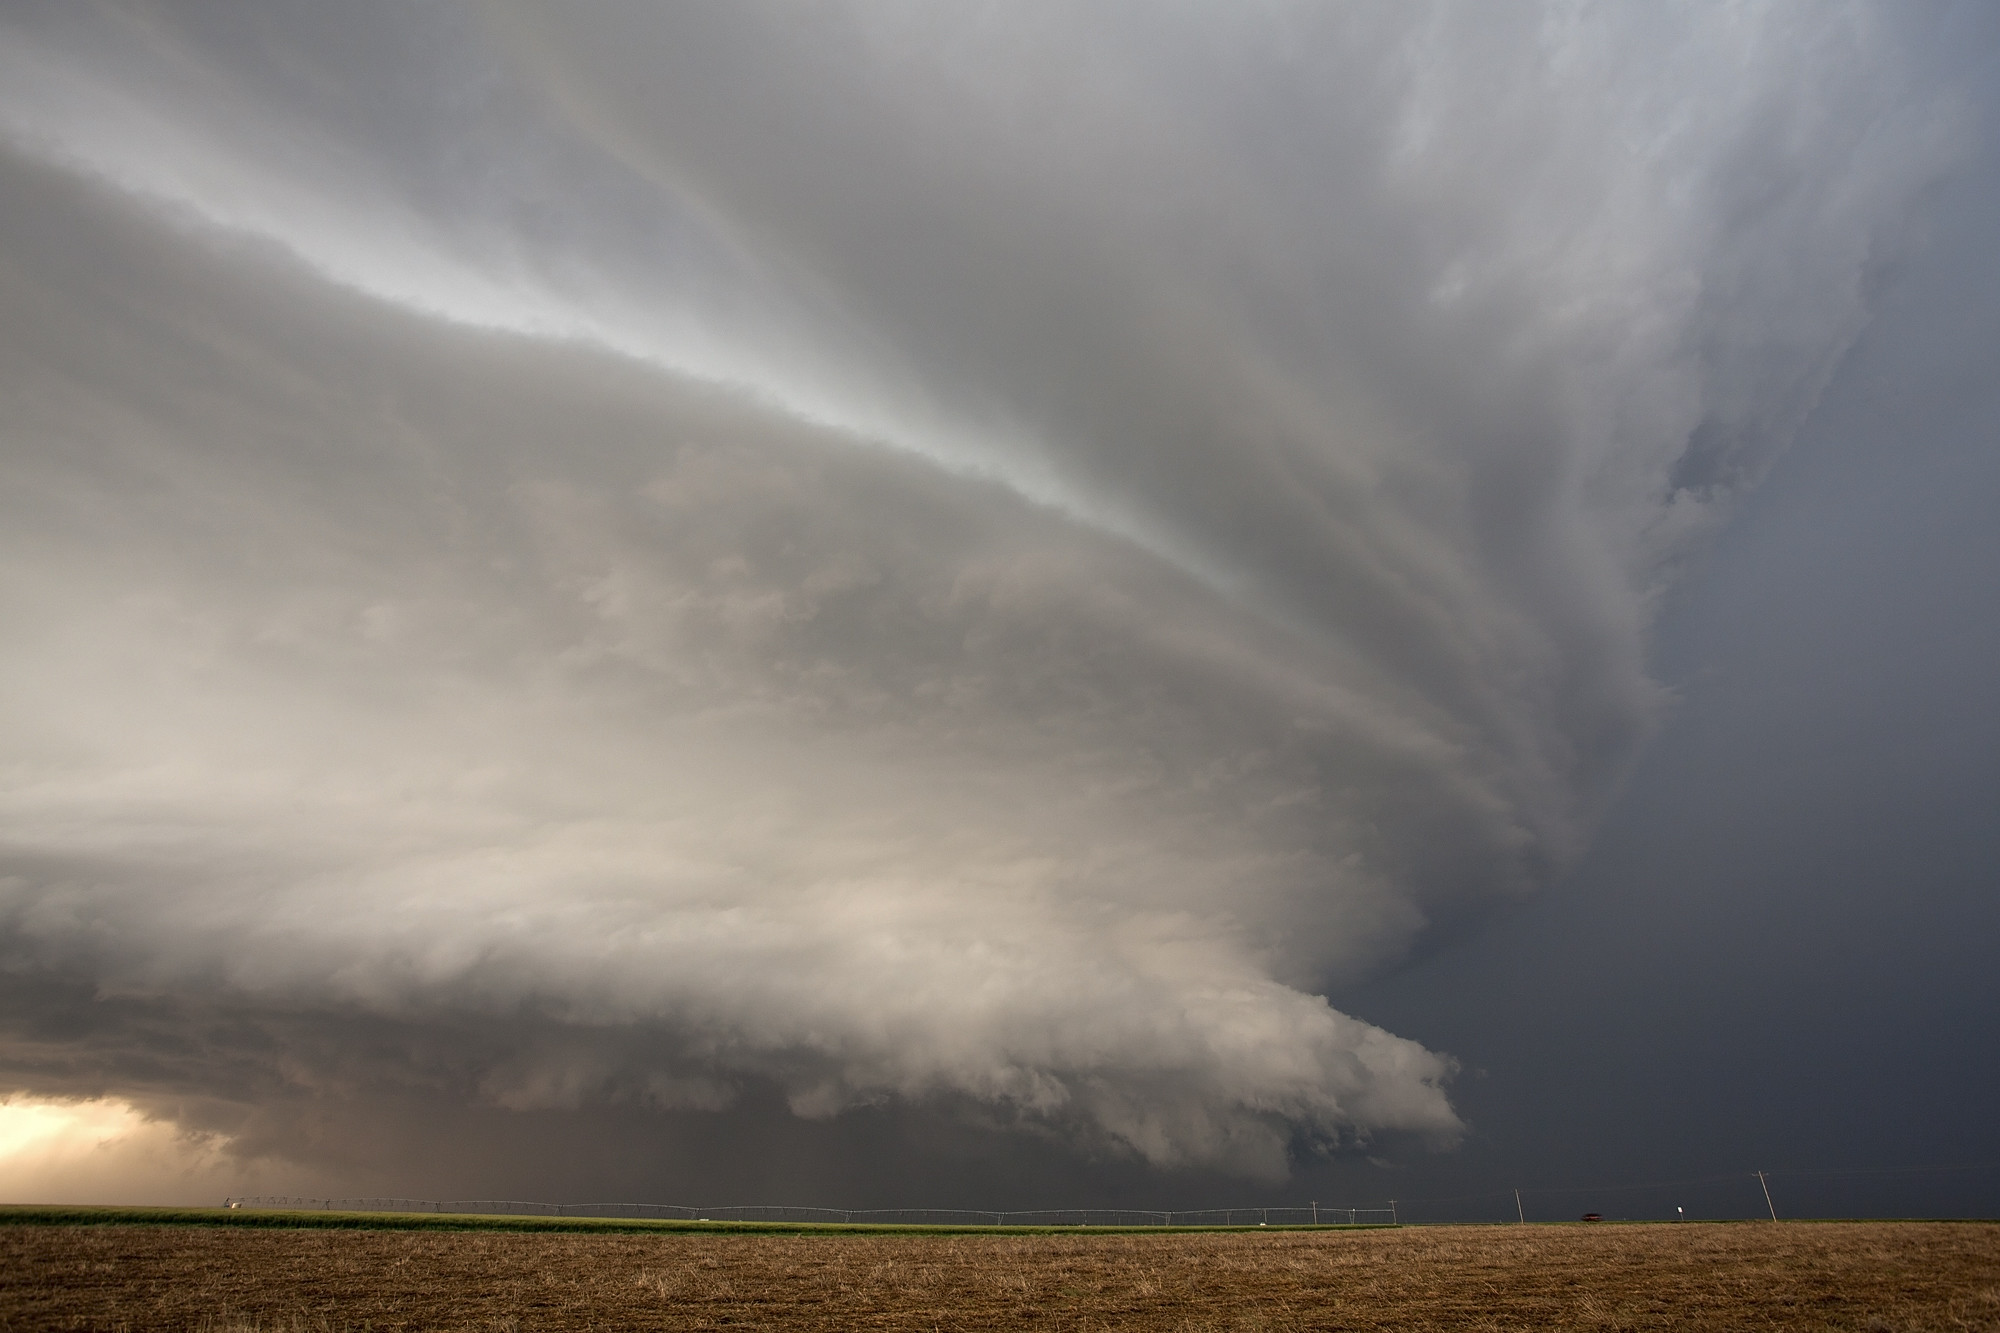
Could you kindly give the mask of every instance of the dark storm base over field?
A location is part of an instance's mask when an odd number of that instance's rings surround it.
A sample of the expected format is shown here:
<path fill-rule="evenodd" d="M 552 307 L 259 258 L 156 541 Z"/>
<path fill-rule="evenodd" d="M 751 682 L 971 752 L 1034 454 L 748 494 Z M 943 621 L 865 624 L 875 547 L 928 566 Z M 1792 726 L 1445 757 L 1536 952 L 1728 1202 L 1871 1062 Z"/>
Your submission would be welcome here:
<path fill-rule="evenodd" d="M 12 0 L 0 7 L 0 1151 L 0 1199 L 178 1203 L 303 1194 L 986 1209 L 1387 1203 L 1409 1221 L 2000 1216 L 2000 894 L 2000 448 L 2000 5 L 1768 0 L 1725 6 L 1442 5 L 676 6 L 268 1 L 249 25 L 224 5 Z"/>
<path fill-rule="evenodd" d="M 850 1328 L 1346 1328 L 2000 1329 L 2000 1227 L 1981 1223 L 1866 1223 L 1432 1228 L 1377 1231 L 1075 1236 L 543 1235 L 141 1226 L 7 1226 L 0 1229 L 0 1326 L 47 1328 L 691 1329 L 717 1327 Z"/>

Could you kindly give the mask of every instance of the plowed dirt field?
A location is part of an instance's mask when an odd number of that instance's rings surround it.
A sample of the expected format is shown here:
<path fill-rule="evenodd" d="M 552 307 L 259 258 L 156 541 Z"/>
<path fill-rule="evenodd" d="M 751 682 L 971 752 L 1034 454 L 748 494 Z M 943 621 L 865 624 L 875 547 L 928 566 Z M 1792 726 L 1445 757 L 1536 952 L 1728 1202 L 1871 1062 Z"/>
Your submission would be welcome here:
<path fill-rule="evenodd" d="M 196 1226 L 0 1226 L 0 1329 L 180 1330 L 899 1329 L 1314 1329 L 2000 1330 L 2000 1225 L 1945 1223 L 1788 1223 L 1406 1228 L 1400 1230 L 1129 1235 L 547 1235 L 289 1230 Z"/>

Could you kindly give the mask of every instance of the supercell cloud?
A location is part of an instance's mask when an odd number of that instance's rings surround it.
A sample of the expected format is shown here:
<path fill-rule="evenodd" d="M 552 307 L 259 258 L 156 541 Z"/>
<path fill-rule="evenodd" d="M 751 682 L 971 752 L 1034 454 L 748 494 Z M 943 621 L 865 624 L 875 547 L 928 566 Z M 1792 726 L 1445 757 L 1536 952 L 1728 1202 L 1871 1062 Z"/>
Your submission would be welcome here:
<path fill-rule="evenodd" d="M 36 1096 L 117 1097 L 213 1126 L 252 1124 L 260 1102 L 415 1087 L 467 1107 L 724 1111 L 764 1087 L 802 1118 L 920 1105 L 1152 1164 L 1280 1176 L 1297 1153 L 1458 1137 L 1449 1057 L 1338 1011 L 1325 998 L 1568 865 L 1668 700 L 1647 672 L 1648 622 L 1675 572 L 1788 439 L 1857 332 L 1913 202 L 1964 151 L 1958 104 L 1907 58 L 1895 11 L 1858 5 L 1077 7 L 506 5 L 113 5 L 15 4 L 0 23 L 0 600 L 9 644 L 0 664 L 0 1081 Z"/>

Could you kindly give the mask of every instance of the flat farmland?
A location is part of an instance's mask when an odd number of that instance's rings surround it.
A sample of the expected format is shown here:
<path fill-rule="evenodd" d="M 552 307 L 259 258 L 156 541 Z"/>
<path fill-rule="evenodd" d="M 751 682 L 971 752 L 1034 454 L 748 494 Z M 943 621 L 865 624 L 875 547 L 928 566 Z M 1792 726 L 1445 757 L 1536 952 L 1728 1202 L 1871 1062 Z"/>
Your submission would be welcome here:
<path fill-rule="evenodd" d="M 606 1234 L 287 1229 L 217 1225 L 0 1225 L 0 1329 L 156 1330 L 907 1329 L 1355 1329 L 2000 1330 L 2000 1224 L 1867 1222 L 1406 1228 L 1395 1230 L 1131 1234 Z"/>

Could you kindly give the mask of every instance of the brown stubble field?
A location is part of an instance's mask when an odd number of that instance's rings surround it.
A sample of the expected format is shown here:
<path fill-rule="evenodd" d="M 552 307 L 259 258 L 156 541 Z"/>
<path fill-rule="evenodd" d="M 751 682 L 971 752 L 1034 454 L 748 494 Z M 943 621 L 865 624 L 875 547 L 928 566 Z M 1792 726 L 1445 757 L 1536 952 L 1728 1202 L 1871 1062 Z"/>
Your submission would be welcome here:
<path fill-rule="evenodd" d="M 1405 1228 L 1400 1230 L 1129 1235 L 623 1235 L 281 1230 L 221 1226 L 0 1226 L 0 1329 L 180 1330 L 365 1329 L 381 1330 L 950 1329 L 1711 1329 L 2000 1330 L 2000 1226 L 1974 1223 L 1693 1224 Z"/>

